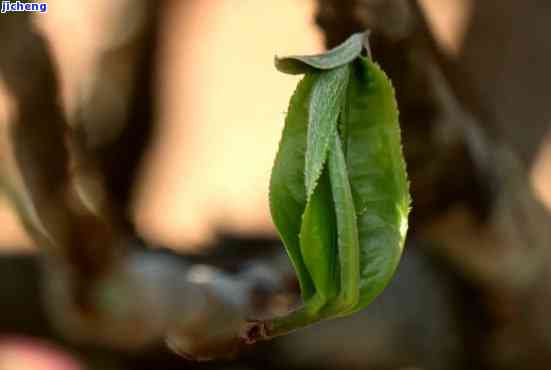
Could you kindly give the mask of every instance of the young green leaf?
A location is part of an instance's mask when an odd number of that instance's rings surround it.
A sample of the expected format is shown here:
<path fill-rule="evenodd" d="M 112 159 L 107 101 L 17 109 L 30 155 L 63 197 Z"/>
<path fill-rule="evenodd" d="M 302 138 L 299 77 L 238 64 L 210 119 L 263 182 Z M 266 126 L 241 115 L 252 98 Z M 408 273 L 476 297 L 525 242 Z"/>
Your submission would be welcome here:
<path fill-rule="evenodd" d="M 356 310 L 367 306 L 385 287 L 393 275 L 400 258 L 407 230 L 407 223 L 410 204 L 410 197 L 405 162 L 402 154 L 398 112 L 394 91 L 391 82 L 379 66 L 365 58 L 359 58 L 353 63 L 346 101 L 340 123 L 345 126 L 346 158 L 350 181 L 353 191 L 359 231 L 361 276 L 360 281 L 360 301 Z"/>
<path fill-rule="evenodd" d="M 305 182 L 307 197 L 309 199 L 314 190 L 326 160 L 329 148 L 337 133 L 337 121 L 346 91 L 349 74 L 349 66 L 345 65 L 326 72 L 321 73 L 314 86 L 311 96 L 309 106 L 309 112 L 308 133 L 305 160 Z"/>
<path fill-rule="evenodd" d="M 303 299 L 307 299 L 313 295 L 315 291 L 309 272 L 304 263 L 300 249 L 299 235 L 301 227 L 302 216 L 306 207 L 306 195 L 304 181 L 304 172 L 309 103 L 309 99 L 314 85 L 318 78 L 318 74 L 311 74 L 304 77 L 298 86 L 290 102 L 280 143 L 272 171 L 270 183 L 270 207 L 272 218 L 288 253 L 298 278 Z"/>
<path fill-rule="evenodd" d="M 315 287 L 316 294 L 320 295 L 320 299 L 325 301 L 336 296 L 339 287 L 337 275 L 337 235 L 335 234 L 336 226 L 336 218 L 334 208 L 326 206 L 333 203 L 333 202 L 327 169 L 322 175 L 316 188 L 307 205 L 302 218 L 302 222 L 300 234 L 300 249 L 306 266 L 309 271 Z"/>
<path fill-rule="evenodd" d="M 275 57 L 275 65 L 278 70 L 284 73 L 291 74 L 302 74 L 318 70 L 330 70 L 348 64 L 359 56 L 363 48 L 364 41 L 368 38 L 368 31 L 354 34 L 347 39 L 344 43 L 324 53 L 310 56 L 305 55 L 289 56 L 281 58 Z"/>
<path fill-rule="evenodd" d="M 336 301 L 328 305 L 330 307 L 329 312 L 333 312 L 338 313 L 356 306 L 359 300 L 360 272 L 360 249 L 357 220 L 348 173 L 340 139 L 338 135 L 333 141 L 333 143 L 328 163 L 334 204 L 327 204 L 327 207 L 334 207 L 337 221 L 338 245 L 338 254 L 340 270 L 340 289 L 339 296 Z"/>

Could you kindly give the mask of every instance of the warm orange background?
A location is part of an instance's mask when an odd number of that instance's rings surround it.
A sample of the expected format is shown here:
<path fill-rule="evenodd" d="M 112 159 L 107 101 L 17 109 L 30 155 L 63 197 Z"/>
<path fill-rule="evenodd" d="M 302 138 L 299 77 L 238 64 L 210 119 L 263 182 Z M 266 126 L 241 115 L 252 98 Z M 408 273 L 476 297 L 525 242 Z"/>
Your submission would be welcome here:
<path fill-rule="evenodd" d="M 298 78 L 279 74 L 273 67 L 273 54 L 306 53 L 322 50 L 322 39 L 312 20 L 314 0 L 294 0 L 260 1 L 213 0 L 208 1 L 172 1 L 162 33 L 158 98 L 160 114 L 155 140 L 143 169 L 143 181 L 136 186 L 134 217 L 141 233 L 157 243 L 175 247 L 191 247 L 211 237 L 215 229 L 223 227 L 238 231 L 274 231 L 269 216 L 267 195 L 269 175 L 281 130 L 288 99 Z M 73 105 L 83 76 L 89 76 L 110 24 L 119 20 L 113 18 L 113 8 L 123 0 L 81 0 L 77 8 L 71 0 L 49 0 L 49 14 L 37 16 L 38 25 L 46 31 L 52 43 L 61 73 L 64 97 L 69 111 Z M 460 45 L 470 0 L 423 0 L 440 41 L 452 54 Z M 0 245 L 21 248 L 30 245 L 12 213 L 0 197 Z M 533 171 L 534 184 L 551 208 L 551 191 L 544 185 L 550 183 L 551 163 L 551 138 L 543 148 Z M 0 120 L 9 108 L 0 85 Z"/>

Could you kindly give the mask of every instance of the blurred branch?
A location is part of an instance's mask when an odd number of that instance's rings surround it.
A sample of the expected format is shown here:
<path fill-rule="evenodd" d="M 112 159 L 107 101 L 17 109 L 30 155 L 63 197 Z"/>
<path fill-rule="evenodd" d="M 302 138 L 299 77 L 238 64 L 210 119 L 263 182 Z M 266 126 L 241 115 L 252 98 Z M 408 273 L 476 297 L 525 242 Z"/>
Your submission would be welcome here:
<path fill-rule="evenodd" d="M 218 355 L 229 355 L 238 347 L 241 327 L 248 316 L 259 317 L 269 306 L 269 301 L 286 285 L 289 268 L 278 269 L 273 263 L 257 262 L 232 276 L 212 266 L 185 262 L 173 255 L 145 250 L 136 246 L 132 238 L 117 227 L 113 216 L 96 212 L 83 201 L 76 188 L 73 161 L 82 159 L 82 142 L 74 141 L 67 145 L 74 136 L 70 134 L 61 105 L 57 80 L 47 43 L 33 28 L 30 18 L 24 14 L 0 17 L 0 31 L 6 42 L 0 54 L 0 74 L 17 104 L 11 130 L 17 164 L 23 178 L 24 187 L 15 193 L 17 203 L 25 206 L 18 208 L 31 236 L 42 250 L 44 265 L 45 304 L 54 325 L 69 337 L 79 341 L 96 341 L 123 348 L 133 348 L 164 338 L 175 351 L 201 359 L 210 357 L 215 351 Z M 268 291 L 259 302 L 258 291 Z"/>
<path fill-rule="evenodd" d="M 155 117 L 156 89 L 156 72 L 161 16 L 167 4 L 143 0 L 137 1 L 120 1 L 114 19 L 124 18 L 124 22 L 112 22 L 108 35 L 101 44 L 91 78 L 82 85 L 80 103 L 76 110 L 73 123 L 83 159 L 81 163 L 90 176 L 85 177 L 98 179 L 98 173 L 103 174 L 102 182 L 105 186 L 104 205 L 112 213 L 116 213 L 117 219 L 126 229 L 132 229 L 127 212 L 132 198 L 132 185 L 135 181 L 140 167 L 141 161 L 151 139 Z M 97 189 L 93 187 L 90 193 L 95 198 L 93 192 Z"/>
<path fill-rule="evenodd" d="M 488 362 L 503 368 L 532 368 L 534 353 L 543 358 L 551 358 L 551 340 L 547 334 L 547 312 L 551 302 L 543 292 L 550 291 L 551 281 L 547 266 L 551 258 L 551 217 L 534 195 L 526 166 L 512 149 L 512 142 L 504 140 L 503 127 L 512 123 L 517 125 L 516 131 L 524 131 L 527 125 L 537 125 L 541 122 L 510 122 L 504 120 L 491 96 L 481 94 L 481 85 L 494 81 L 474 81 L 484 75 L 474 70 L 480 62 L 480 49 L 470 50 L 471 45 L 465 43 L 463 53 L 470 55 L 469 65 L 444 53 L 436 42 L 418 0 L 318 0 L 317 21 L 325 33 L 328 46 L 333 46 L 353 32 L 366 28 L 373 29 L 371 43 L 375 58 L 389 74 L 395 84 L 400 108 L 406 156 L 413 191 L 415 231 L 423 237 L 438 242 L 432 253 L 445 257 L 461 275 L 479 287 L 484 305 L 476 309 L 488 312 L 494 323 L 485 331 L 484 343 L 493 343 L 488 347 L 482 347 L 483 356 Z M 493 35 L 509 32 L 512 23 L 520 17 L 511 10 L 522 8 L 525 15 L 532 12 L 526 20 L 543 11 L 539 2 L 521 3 L 512 1 L 507 3 L 505 15 L 495 11 L 504 7 L 503 2 L 496 1 L 491 4 L 473 1 L 480 28 L 474 31 L 486 34 L 489 19 L 500 18 L 497 23 L 509 28 L 493 30 Z M 487 42 L 511 42 L 487 38 L 477 46 L 487 48 Z M 542 45 L 537 45 L 530 55 L 539 55 Z M 485 71 L 501 67 L 488 62 Z M 483 3 L 486 14 L 478 14 Z M 514 70 L 525 68 L 514 63 Z"/>
<path fill-rule="evenodd" d="M 12 131 L 17 159 L 24 181 L 29 189 L 31 201 L 41 208 L 39 216 L 47 222 L 53 217 L 45 217 L 56 208 L 55 204 L 63 198 L 64 188 L 69 184 L 69 159 L 64 143 L 65 122 L 59 106 L 57 86 L 53 69 L 44 43 L 40 37 L 30 30 L 31 26 L 29 17 L 10 15 L 1 19 L 0 30 L 6 36 L 10 46 L 3 49 L 0 64 L 3 79 L 17 106 L 16 125 Z M 53 231 L 57 228 L 33 224 L 33 234 L 41 236 L 41 242 L 47 240 L 55 244 L 51 238 L 61 239 L 65 237 L 58 232 L 50 236 L 38 231 L 47 228 Z M 37 94 L 36 87 L 42 85 L 46 92 L 44 99 L 35 99 Z M 34 121 L 38 119 L 41 123 L 35 126 Z M 52 215 L 56 219 L 65 215 Z M 50 125 L 53 132 L 49 135 Z M 44 143 L 40 142 L 45 135 Z M 19 30 L 26 30 L 22 34 Z"/>
<path fill-rule="evenodd" d="M 24 196 L 28 195 L 27 211 L 24 217 L 30 233 L 37 244 L 42 246 L 54 263 L 74 270 L 72 274 L 76 282 L 77 295 L 84 299 L 80 287 L 83 290 L 115 262 L 116 248 L 106 247 L 115 244 L 116 235 L 108 223 L 92 214 L 80 201 L 74 190 L 70 173 L 70 159 L 66 144 L 67 125 L 61 106 L 57 82 L 53 65 L 46 42 L 33 30 L 31 19 L 24 15 L 12 15 L 2 18 L 2 33 L 9 36 L 9 44 L 1 51 L 0 70 L 8 90 L 13 95 L 16 106 L 14 121 L 10 128 L 16 161 L 25 186 Z"/>

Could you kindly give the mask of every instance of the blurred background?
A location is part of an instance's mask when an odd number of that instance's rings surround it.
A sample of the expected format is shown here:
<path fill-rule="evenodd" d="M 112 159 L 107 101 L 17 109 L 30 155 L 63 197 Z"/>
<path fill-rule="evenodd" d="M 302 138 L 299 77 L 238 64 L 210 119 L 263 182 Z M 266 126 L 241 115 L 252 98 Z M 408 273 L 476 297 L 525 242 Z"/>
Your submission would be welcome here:
<path fill-rule="evenodd" d="M 42 309 L 36 250 L 6 197 L 0 197 L 0 369 L 182 369 L 186 368 L 271 369 L 545 369 L 551 362 L 551 328 L 547 313 L 551 308 L 551 116 L 549 85 L 551 4 L 545 1 L 475 0 L 216 0 L 138 0 L 48 0 L 48 13 L 33 15 L 34 26 L 48 38 L 60 83 L 64 110 L 70 122 L 85 134 L 87 143 L 98 160 L 117 213 L 147 244 L 189 254 L 238 244 L 262 254 L 262 249 L 281 248 L 269 215 L 267 192 L 270 174 L 289 98 L 299 78 L 278 73 L 273 66 L 273 55 L 316 53 L 338 44 L 354 32 L 372 28 L 373 55 L 394 81 L 399 102 L 404 144 L 413 197 L 412 227 L 403 261 L 394 282 L 369 309 L 351 318 L 328 323 L 249 349 L 235 361 L 198 365 L 171 354 L 161 345 L 130 353 L 70 343 L 51 329 Z M 2 176 L 16 176 L 7 129 L 14 101 L 0 79 L 0 156 Z M 234 249 L 238 258 L 243 248 Z"/>

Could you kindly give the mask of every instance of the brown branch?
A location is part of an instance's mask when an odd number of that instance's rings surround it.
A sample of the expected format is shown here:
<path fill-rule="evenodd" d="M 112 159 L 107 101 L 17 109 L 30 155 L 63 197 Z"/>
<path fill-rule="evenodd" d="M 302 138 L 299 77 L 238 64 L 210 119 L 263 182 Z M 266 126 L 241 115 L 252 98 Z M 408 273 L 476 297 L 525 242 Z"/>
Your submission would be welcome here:
<path fill-rule="evenodd" d="M 103 39 L 99 54 L 92 72 L 93 84 L 81 84 L 79 104 L 76 108 L 71 122 L 78 142 L 79 161 L 83 177 L 98 180 L 104 185 L 103 194 L 91 198 L 100 198 L 99 207 L 105 209 L 105 213 L 112 216 L 112 222 L 116 222 L 128 231 L 134 229 L 127 214 L 133 193 L 132 185 L 139 175 L 142 158 L 147 151 L 152 134 L 155 118 L 156 64 L 157 60 L 161 25 L 161 15 L 167 4 L 144 0 L 129 1 L 118 9 L 120 18 L 124 17 L 124 22 L 118 22 L 110 25 L 111 32 Z M 95 183 L 93 191 L 98 191 Z M 102 195 L 105 201 L 101 202 Z"/>
<path fill-rule="evenodd" d="M 23 15 L 11 15 L 2 18 L 1 26 L 3 35 L 7 36 L 7 45 L 2 51 L 0 59 L 0 69 L 7 88 L 14 98 L 16 107 L 11 132 L 16 161 L 25 186 L 25 193 L 30 198 L 29 215 L 34 212 L 37 217 L 25 222 L 31 225 L 30 234 L 37 244 L 46 249 L 48 257 L 54 258 L 57 264 L 72 271 L 72 277 L 75 281 L 75 298 L 84 306 L 87 299 L 84 293 L 91 284 L 113 265 L 117 253 L 115 241 L 117 237 L 108 223 L 92 214 L 81 202 L 73 187 L 69 166 L 70 156 L 66 145 L 67 135 L 67 125 L 61 106 L 59 90 L 53 63 L 46 41 L 33 28 L 30 17 Z"/>
<path fill-rule="evenodd" d="M 64 189 L 69 184 L 69 158 L 64 143 L 65 122 L 59 106 L 57 84 L 51 62 L 43 39 L 34 32 L 29 17 L 22 15 L 10 15 L 2 18 L 0 25 L 0 30 L 7 40 L 6 45 L 2 50 L 0 61 L 0 69 L 4 81 L 10 93 L 14 96 L 16 105 L 16 123 L 12 130 L 17 162 L 29 192 L 32 202 L 38 206 L 39 217 L 46 222 L 51 219 L 46 213 L 56 208 L 55 204 L 63 197 Z M 56 233 L 55 239 L 63 239 L 62 233 Z M 39 121 L 35 128 L 34 121 Z M 45 90 L 38 91 L 39 87 Z"/>

